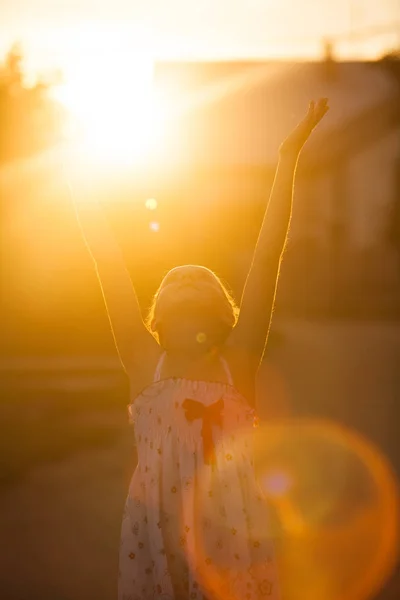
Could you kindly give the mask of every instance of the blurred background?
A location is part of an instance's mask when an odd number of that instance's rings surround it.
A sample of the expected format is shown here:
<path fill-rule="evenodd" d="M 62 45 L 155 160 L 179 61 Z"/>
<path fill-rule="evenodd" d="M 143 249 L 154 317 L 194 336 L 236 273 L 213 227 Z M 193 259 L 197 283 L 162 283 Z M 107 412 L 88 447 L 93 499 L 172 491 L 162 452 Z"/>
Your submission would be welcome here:
<path fill-rule="evenodd" d="M 258 459 L 262 482 L 271 471 L 271 456 L 299 477 L 300 497 L 283 493 L 273 506 L 281 532 L 285 599 L 391 600 L 400 597 L 400 579 L 397 549 L 397 478 L 400 466 L 398 436 L 400 385 L 400 6 L 397 1 L 341 0 L 334 3 L 292 0 L 180 1 L 51 3 L 44 0 L 0 1 L 0 209 L 1 213 L 0 464 L 1 597 L 7 600 L 104 600 L 116 597 L 120 520 L 127 490 L 136 461 L 133 432 L 127 421 L 128 383 L 119 365 L 94 268 L 78 231 L 67 183 L 83 172 L 102 204 L 122 251 L 145 315 L 163 273 L 176 264 L 201 263 L 215 270 L 240 298 L 274 176 L 279 145 L 303 115 L 311 98 L 329 97 L 331 111 L 303 151 L 297 173 L 293 219 L 281 271 L 272 328 L 258 383 L 258 406 L 264 435 Z M 293 418 L 304 434 L 299 441 L 290 426 L 274 429 L 274 423 Z"/>

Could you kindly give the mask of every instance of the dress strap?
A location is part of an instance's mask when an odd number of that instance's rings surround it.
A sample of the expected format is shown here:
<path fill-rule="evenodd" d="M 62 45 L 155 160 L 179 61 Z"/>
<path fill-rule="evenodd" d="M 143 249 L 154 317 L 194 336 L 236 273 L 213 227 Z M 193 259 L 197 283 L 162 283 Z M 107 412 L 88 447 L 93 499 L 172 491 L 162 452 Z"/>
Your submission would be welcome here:
<path fill-rule="evenodd" d="M 164 362 L 165 356 L 166 353 L 164 351 L 161 355 L 155 370 L 154 374 L 153 383 L 159 381 L 161 376 L 161 370 Z"/>
<path fill-rule="evenodd" d="M 225 358 L 221 356 L 220 355 L 220 360 L 226 373 L 229 384 L 232 386 L 234 385 L 232 376 L 227 362 Z"/>

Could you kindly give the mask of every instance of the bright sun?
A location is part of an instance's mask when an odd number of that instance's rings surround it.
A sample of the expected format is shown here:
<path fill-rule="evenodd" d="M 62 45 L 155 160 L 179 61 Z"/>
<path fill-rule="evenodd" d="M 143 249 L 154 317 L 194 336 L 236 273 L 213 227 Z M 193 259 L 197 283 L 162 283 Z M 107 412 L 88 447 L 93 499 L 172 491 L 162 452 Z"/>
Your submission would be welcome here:
<path fill-rule="evenodd" d="M 79 150 L 84 152 L 87 159 L 103 166 L 114 166 L 131 165 L 155 160 L 165 133 L 164 129 L 165 121 L 163 113 L 164 108 L 156 95 L 153 85 L 153 61 L 148 55 L 116 36 L 112 38 L 87 30 L 83 35 L 84 43 L 68 52 L 64 68 L 64 83 L 55 89 L 54 95 L 67 109 L 71 117 L 70 136 L 74 142 L 79 141 Z"/>

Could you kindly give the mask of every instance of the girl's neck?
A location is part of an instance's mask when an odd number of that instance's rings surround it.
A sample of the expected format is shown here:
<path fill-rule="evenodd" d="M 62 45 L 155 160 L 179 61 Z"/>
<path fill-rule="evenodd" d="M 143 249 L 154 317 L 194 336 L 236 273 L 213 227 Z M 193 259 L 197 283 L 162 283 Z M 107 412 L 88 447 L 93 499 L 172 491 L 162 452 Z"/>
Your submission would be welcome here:
<path fill-rule="evenodd" d="M 220 353 L 218 347 L 207 351 L 193 353 L 171 350 L 173 351 L 166 351 L 163 366 L 164 377 L 172 376 L 198 379 L 207 379 L 215 377 L 219 373 L 221 368 L 220 359 Z"/>
<path fill-rule="evenodd" d="M 185 364 L 189 365 L 195 363 L 208 363 L 213 361 L 220 355 L 220 349 L 217 347 L 213 347 L 208 349 L 201 349 L 197 348 L 189 349 L 165 349 L 165 359 L 169 364 L 178 363 L 182 365 Z"/>

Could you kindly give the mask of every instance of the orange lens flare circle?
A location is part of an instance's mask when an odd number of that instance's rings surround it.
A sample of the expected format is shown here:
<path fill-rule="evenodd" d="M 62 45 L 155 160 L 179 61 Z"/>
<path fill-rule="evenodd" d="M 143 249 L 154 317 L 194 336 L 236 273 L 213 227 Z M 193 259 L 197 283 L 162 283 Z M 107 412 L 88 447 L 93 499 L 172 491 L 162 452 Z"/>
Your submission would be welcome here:
<path fill-rule="evenodd" d="M 391 466 L 379 449 L 358 433 L 331 422 L 305 419 L 284 421 L 260 428 L 256 435 L 255 452 L 258 478 L 280 528 L 279 561 L 282 585 L 286 597 L 295 600 L 306 597 L 316 597 L 333 600 L 339 597 L 343 600 L 366 600 L 373 597 L 389 577 L 398 559 L 399 521 L 398 486 Z"/>
<path fill-rule="evenodd" d="M 241 588 L 240 580 L 247 586 L 250 571 L 257 577 L 258 594 L 267 593 L 270 582 L 274 580 L 274 567 L 266 560 L 270 547 L 275 554 L 282 596 L 288 600 L 303 600 L 307 598 L 323 598 L 329 600 L 368 600 L 373 598 L 391 574 L 398 558 L 399 522 L 398 485 L 390 464 L 379 450 L 361 435 L 338 424 L 322 420 L 288 419 L 255 429 L 253 442 L 256 476 L 252 478 L 250 466 L 247 470 L 247 481 L 237 490 L 237 468 L 248 433 L 236 436 L 235 442 L 223 443 L 217 450 L 218 480 L 221 476 L 228 491 L 224 493 L 210 468 L 206 467 L 198 476 L 197 496 L 184 499 L 184 507 L 196 502 L 196 529 L 192 545 L 185 550 L 190 567 L 213 600 L 238 600 L 245 597 L 246 590 Z M 233 593 L 226 585 L 232 570 L 238 581 Z M 245 555 L 254 561 L 250 568 L 237 558 Z M 229 446 L 233 460 L 223 460 Z M 247 525 L 253 521 L 251 535 L 246 537 Z M 244 515 L 243 508 L 250 507 L 251 514 Z M 262 500 L 254 502 L 258 495 Z"/>

